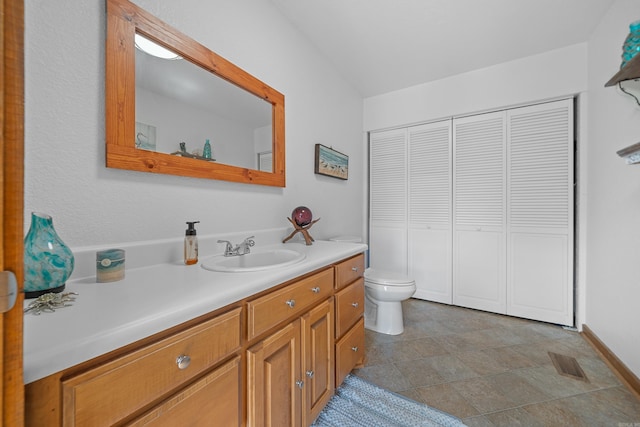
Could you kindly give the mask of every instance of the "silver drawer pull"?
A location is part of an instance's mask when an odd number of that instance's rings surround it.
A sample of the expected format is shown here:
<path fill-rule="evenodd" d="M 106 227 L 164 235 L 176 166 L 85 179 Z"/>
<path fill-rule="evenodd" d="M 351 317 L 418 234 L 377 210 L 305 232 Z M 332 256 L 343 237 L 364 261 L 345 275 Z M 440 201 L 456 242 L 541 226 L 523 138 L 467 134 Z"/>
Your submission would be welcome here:
<path fill-rule="evenodd" d="M 351 305 L 355 308 L 357 308 L 359 305 L 359 303 L 357 302 L 353 302 Z"/>
<path fill-rule="evenodd" d="M 287 300 L 286 303 L 289 307 L 293 308 L 295 305 L 295 300 L 293 299 L 289 300 Z"/>
<path fill-rule="evenodd" d="M 355 272 L 358 272 L 359 268 L 357 266 L 353 266 L 351 270 Z"/>
<path fill-rule="evenodd" d="M 189 356 L 187 355 L 181 355 L 177 357 L 176 362 L 177 365 L 180 370 L 183 370 L 187 368 L 190 364 L 191 360 Z"/>
<path fill-rule="evenodd" d="M 314 371 L 313 370 L 310 370 L 306 371 L 306 373 L 307 377 L 312 378 L 313 378 L 314 374 Z"/>
<path fill-rule="evenodd" d="M 320 291 L 320 287 L 314 287 L 310 290 L 314 293 L 319 293 Z"/>
<path fill-rule="evenodd" d="M 354 346 L 350 349 L 352 349 L 352 351 L 357 352 L 359 350 L 358 346 Z"/>
<path fill-rule="evenodd" d="M 296 380 L 296 385 L 301 389 L 302 389 L 304 385 L 304 381 L 300 380 L 298 380 L 297 382 Z"/>

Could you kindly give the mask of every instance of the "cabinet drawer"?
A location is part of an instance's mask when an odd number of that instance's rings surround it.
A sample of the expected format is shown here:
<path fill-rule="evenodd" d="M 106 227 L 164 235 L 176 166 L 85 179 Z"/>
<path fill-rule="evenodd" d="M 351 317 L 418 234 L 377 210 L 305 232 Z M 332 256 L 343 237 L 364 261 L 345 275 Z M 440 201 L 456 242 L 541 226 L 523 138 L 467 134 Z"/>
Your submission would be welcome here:
<path fill-rule="evenodd" d="M 361 278 L 352 284 L 336 293 L 336 337 L 340 337 L 355 324 L 358 319 L 364 314 L 364 279 Z"/>
<path fill-rule="evenodd" d="M 341 262 L 335 266 L 335 284 L 337 290 L 347 285 L 360 277 L 362 277 L 364 273 L 364 254 L 360 254 Z"/>
<path fill-rule="evenodd" d="M 169 426 L 196 426 L 209 427 L 213 423 L 217 426 L 240 426 L 241 415 L 240 410 L 241 397 L 240 388 L 241 381 L 240 370 L 240 358 L 239 356 L 207 374 L 202 378 L 194 382 L 133 422 L 125 425 L 132 427 L 139 427 L 146 426 L 150 427 Z M 215 421 L 210 417 L 215 416 Z"/>
<path fill-rule="evenodd" d="M 365 351 L 364 326 L 364 320 L 362 317 L 352 329 L 348 331 L 342 339 L 340 339 L 336 345 L 336 388 L 342 383 L 344 379 L 359 362 L 363 360 Z"/>
<path fill-rule="evenodd" d="M 293 316 L 301 313 L 312 305 L 318 303 L 332 295 L 333 291 L 333 269 L 327 269 L 313 275 L 247 303 L 248 329 L 248 341 Z"/>
<path fill-rule="evenodd" d="M 112 425 L 213 366 L 217 362 L 240 348 L 240 327 L 241 307 L 210 320 L 81 374 L 62 381 L 63 405 L 63 425 L 68 426 L 90 426 Z M 180 367 L 178 361 L 181 356 L 189 356 L 190 362 Z"/>

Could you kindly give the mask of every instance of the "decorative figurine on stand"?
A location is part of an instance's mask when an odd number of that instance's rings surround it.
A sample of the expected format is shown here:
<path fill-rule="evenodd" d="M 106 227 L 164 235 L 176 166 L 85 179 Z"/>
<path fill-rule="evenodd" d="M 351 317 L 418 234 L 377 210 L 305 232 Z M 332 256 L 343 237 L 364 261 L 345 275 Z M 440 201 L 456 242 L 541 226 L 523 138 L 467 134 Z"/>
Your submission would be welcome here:
<path fill-rule="evenodd" d="M 283 244 L 300 232 L 303 236 L 307 245 L 311 245 L 314 240 L 310 235 L 308 231 L 314 223 L 315 223 L 321 219 L 312 220 L 312 213 L 309 208 L 303 206 L 299 206 L 292 211 L 291 218 L 286 218 L 294 225 L 294 230 L 288 237 L 283 240 Z"/>

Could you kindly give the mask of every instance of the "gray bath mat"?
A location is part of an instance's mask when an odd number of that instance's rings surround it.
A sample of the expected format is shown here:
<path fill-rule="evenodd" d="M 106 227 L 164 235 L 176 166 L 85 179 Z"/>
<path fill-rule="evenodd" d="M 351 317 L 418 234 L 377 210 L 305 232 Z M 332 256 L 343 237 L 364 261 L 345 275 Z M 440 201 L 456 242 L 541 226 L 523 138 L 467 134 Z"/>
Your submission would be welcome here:
<path fill-rule="evenodd" d="M 451 415 L 378 387 L 350 373 L 312 425 L 313 426 L 351 427 L 362 426 L 370 427 L 379 426 L 415 427 L 420 426 L 465 426 L 460 420 Z"/>

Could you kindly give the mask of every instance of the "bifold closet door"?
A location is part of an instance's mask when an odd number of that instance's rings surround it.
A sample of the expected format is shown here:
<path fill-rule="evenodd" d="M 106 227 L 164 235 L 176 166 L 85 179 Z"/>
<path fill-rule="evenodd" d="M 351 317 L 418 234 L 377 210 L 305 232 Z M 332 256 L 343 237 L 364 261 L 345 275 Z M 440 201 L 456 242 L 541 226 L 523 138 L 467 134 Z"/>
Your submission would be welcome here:
<path fill-rule="evenodd" d="M 507 314 L 565 325 L 573 325 L 573 221 L 574 209 L 573 174 L 573 104 L 571 99 L 514 109 L 507 112 L 509 142 L 508 147 L 508 201 L 507 280 Z"/>
<path fill-rule="evenodd" d="M 371 133 L 369 137 L 370 161 L 369 165 L 370 205 L 369 262 L 372 268 L 407 274 L 407 164 L 406 143 L 407 133 L 406 129 L 386 131 Z"/>
<path fill-rule="evenodd" d="M 452 178 L 451 120 L 447 120 L 408 128 L 408 263 L 409 275 L 415 280 L 417 289 L 414 297 L 448 304 L 452 304 L 452 284 L 451 280 L 452 254 L 451 202 Z"/>
<path fill-rule="evenodd" d="M 454 154 L 453 184 L 453 303 L 456 305 L 499 313 L 506 313 L 506 229 L 506 180 L 505 163 L 506 125 L 504 112 L 498 112 L 457 119 L 453 123 Z"/>

